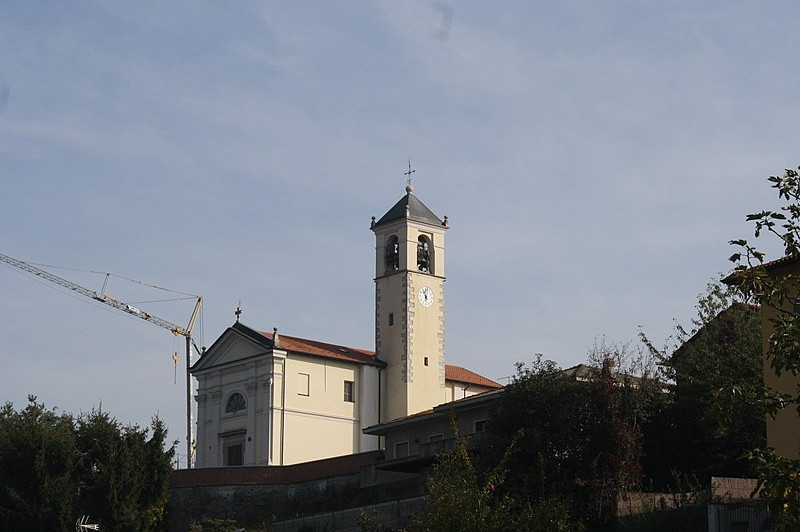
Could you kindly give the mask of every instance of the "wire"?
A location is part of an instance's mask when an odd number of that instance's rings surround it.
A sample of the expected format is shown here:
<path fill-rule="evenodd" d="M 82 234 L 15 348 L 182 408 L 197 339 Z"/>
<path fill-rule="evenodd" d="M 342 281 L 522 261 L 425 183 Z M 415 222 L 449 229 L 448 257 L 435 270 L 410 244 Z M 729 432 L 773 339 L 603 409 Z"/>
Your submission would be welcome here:
<path fill-rule="evenodd" d="M 112 315 L 123 317 L 135 321 L 139 321 L 139 317 L 120 311 L 101 303 L 96 302 L 76 293 L 72 290 L 42 278 L 35 274 L 18 268 L 3 262 L 2 264 L 14 272 L 30 279 L 56 292 L 67 296 L 74 299 L 79 302 L 91 307 L 107 312 Z M 170 301 L 188 300 L 192 297 L 178 298 Z"/>
<path fill-rule="evenodd" d="M 195 297 L 180 297 L 182 298 L 161 299 L 151 300 L 129 301 L 129 303 L 138 304 L 152 303 L 171 302 L 180 301 L 195 300 Z"/>
<path fill-rule="evenodd" d="M 88 299 L 77 294 L 71 290 L 41 278 L 32 273 L 20 270 L 10 265 L 4 264 L 11 270 L 61 294 L 68 296 L 85 305 L 107 312 L 112 315 L 123 317 L 135 321 L 139 318 L 123 312 L 120 312 L 108 306 Z"/>
<path fill-rule="evenodd" d="M 70 267 L 39 263 L 25 261 L 29 264 L 36 266 L 46 267 L 60 269 L 89 273 L 105 275 L 113 275 L 108 272 L 96 271 Z"/>
<path fill-rule="evenodd" d="M 129 281 L 156 289 L 169 292 L 183 295 L 191 298 L 195 298 L 200 297 L 196 295 L 172 289 L 162 287 L 152 284 L 136 280 L 119 275 L 111 274 L 115 276 Z"/>
<path fill-rule="evenodd" d="M 39 263 L 29 262 L 29 264 L 36 266 L 68 270 L 103 275 L 112 276 L 152 288 L 160 290 L 179 294 L 193 298 L 199 297 L 198 295 L 167 288 L 153 284 L 126 277 L 121 275 L 108 272 L 97 271 L 77 268 Z"/>

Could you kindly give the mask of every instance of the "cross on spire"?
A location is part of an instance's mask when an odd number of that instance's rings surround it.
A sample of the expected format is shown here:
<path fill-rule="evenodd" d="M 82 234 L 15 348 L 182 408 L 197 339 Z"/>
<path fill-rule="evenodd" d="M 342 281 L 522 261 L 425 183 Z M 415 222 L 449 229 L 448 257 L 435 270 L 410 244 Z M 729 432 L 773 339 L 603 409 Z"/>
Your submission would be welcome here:
<path fill-rule="evenodd" d="M 411 166 L 411 162 L 409 158 L 408 167 L 408 171 L 403 174 L 407 176 L 407 185 L 411 185 L 411 181 L 412 179 L 411 174 L 415 173 L 416 170 L 412 170 Z"/>
<path fill-rule="evenodd" d="M 241 304 L 237 305 L 237 308 L 234 314 L 235 314 L 236 318 L 236 321 L 239 322 L 240 316 L 242 313 L 242 308 L 241 310 L 240 305 Z"/>

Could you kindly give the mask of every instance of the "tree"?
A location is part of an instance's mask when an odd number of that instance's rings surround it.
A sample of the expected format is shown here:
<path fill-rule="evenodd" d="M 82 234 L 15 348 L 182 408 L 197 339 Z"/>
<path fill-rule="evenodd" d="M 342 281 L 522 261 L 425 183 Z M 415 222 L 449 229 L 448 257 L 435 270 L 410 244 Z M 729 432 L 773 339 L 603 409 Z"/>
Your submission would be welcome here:
<path fill-rule="evenodd" d="M 104 529 L 121 530 L 155 530 L 160 527 L 168 494 L 168 481 L 175 444 L 166 448 L 166 429 L 160 420 L 154 419 L 149 431 L 135 426 L 123 426 L 104 412 L 96 411 L 77 417 L 48 410 L 31 395 L 28 405 L 18 413 L 9 402 L 0 411 L 0 527 L 4 530 L 73 530 L 76 519 L 87 514 Z"/>
<path fill-rule="evenodd" d="M 515 377 L 495 403 L 488 427 L 487 456 L 490 461 L 496 462 L 514 436 L 522 429 L 523 433 L 516 450 L 510 457 L 508 463 L 509 472 L 505 489 L 519 492 L 532 504 L 554 497 L 572 503 L 574 497 L 581 488 L 577 483 L 583 461 L 585 437 L 583 431 L 588 415 L 588 391 L 585 385 L 565 375 L 555 363 L 537 355 L 530 365 L 518 364 Z"/>
<path fill-rule="evenodd" d="M 768 318 L 770 333 L 765 354 L 771 369 L 779 378 L 788 375 L 796 376 L 800 370 L 800 318 L 797 311 L 800 307 L 800 275 L 789 270 L 778 274 L 773 268 L 781 263 L 765 263 L 766 253 L 745 238 L 729 242 L 738 249 L 729 259 L 735 264 L 734 272 L 730 279 L 748 301 L 758 304 Z M 771 237 L 770 243 L 778 243 L 787 262 L 796 261 L 800 255 L 800 175 L 796 170 L 787 169 L 782 176 L 770 176 L 768 180 L 777 192 L 780 201 L 787 202 L 776 210 L 770 209 L 747 215 L 747 220 L 754 223 L 754 238 Z M 768 499 L 770 507 L 787 528 L 800 527 L 800 482 L 798 478 L 800 460 L 788 457 L 781 457 L 768 449 L 750 454 L 759 476 L 760 493 Z M 773 417 L 793 407 L 800 415 L 800 389 L 796 387 L 783 390 L 767 389 L 762 400 Z M 732 395 L 735 400 L 737 389 L 731 389 Z"/>
<path fill-rule="evenodd" d="M 76 449 L 79 456 L 80 490 L 78 505 L 82 513 L 90 515 L 107 529 L 136 531 L 156 529 L 163 517 L 168 495 L 168 482 L 175 445 L 165 451 L 167 431 L 162 421 L 156 417 L 152 421 L 150 431 L 134 426 L 123 426 L 106 412 L 94 410 L 76 419 Z"/>
<path fill-rule="evenodd" d="M 74 520 L 72 513 L 72 504 L 75 491 L 75 471 L 74 436 L 71 416 L 46 409 L 44 405 L 36 402 L 36 396 L 29 396 L 27 406 L 19 412 L 15 411 L 12 404 L 6 403 L 0 411 L 0 478 L 2 482 L 0 489 L 0 527 L 4 530 L 32 531 L 45 530 L 65 530 L 72 527 Z"/>
<path fill-rule="evenodd" d="M 522 433 L 518 432 L 507 445 L 498 463 L 483 471 L 475 465 L 467 446 L 467 440 L 459 434 L 456 422 L 452 418 L 451 425 L 456 437 L 454 451 L 439 454 L 426 483 L 427 493 L 424 511 L 416 520 L 413 529 L 438 532 L 526 530 L 533 532 L 573 532 L 583 530 L 583 526 L 571 520 L 568 506 L 553 499 L 542 501 L 534 507 L 513 491 L 501 490 L 508 472 L 507 463 L 514 453 L 516 443 Z"/>
<path fill-rule="evenodd" d="M 565 375 L 552 361 L 543 361 L 539 355 L 530 366 L 518 365 L 517 375 L 498 400 L 490 421 L 487 456 L 495 459 L 513 435 L 522 429 L 523 434 L 515 451 L 508 460 L 509 470 L 504 489 L 517 494 L 534 507 L 553 499 L 566 503 L 578 517 L 594 525 L 606 525 L 615 522 L 617 500 L 620 495 L 638 487 L 641 479 L 640 452 L 641 435 L 640 424 L 647 419 L 649 398 L 653 395 L 651 381 L 646 372 L 635 380 L 622 371 L 630 354 L 626 345 L 608 344 L 604 341 L 594 347 L 591 357 L 597 365 L 590 371 L 587 382 Z"/>
<path fill-rule="evenodd" d="M 621 384 L 612 371 L 612 360 L 606 357 L 590 382 L 589 401 L 589 413 L 586 434 L 586 462 L 584 466 L 584 479 L 589 487 L 589 510 L 594 523 L 601 525 L 610 525 L 617 521 L 617 502 L 621 494 L 640 485 L 642 474 L 640 460 L 641 433 L 635 419 L 637 407 L 636 391 L 630 382 Z"/>
<path fill-rule="evenodd" d="M 664 487 L 672 478 L 671 470 L 698 479 L 708 487 L 712 476 L 748 476 L 752 474 L 750 465 L 741 457 L 746 453 L 765 444 L 764 418 L 765 413 L 760 400 L 763 393 L 760 321 L 757 308 L 744 303 L 735 288 L 711 282 L 704 293 L 700 295 L 696 307 L 697 313 L 689 328 L 676 324 L 674 334 L 662 349 L 656 349 L 644 332 L 640 330 L 640 338 L 659 361 L 670 383 L 670 394 L 665 394 L 658 415 L 645 429 L 647 471 L 658 487 Z M 736 412 L 723 411 L 717 398 L 721 390 L 737 389 L 738 397 Z"/>
<path fill-rule="evenodd" d="M 658 404 L 663 395 L 663 385 L 655 373 L 653 360 L 639 349 L 633 349 L 629 343 L 608 343 L 604 337 L 590 349 L 589 361 L 594 367 L 589 379 L 589 416 L 586 434 L 587 462 L 583 468 L 585 472 L 584 481 L 588 487 L 588 515 L 594 524 L 605 526 L 617 523 L 617 502 L 628 493 L 639 489 L 644 477 L 642 462 L 643 427 L 653 420 L 654 406 Z"/>

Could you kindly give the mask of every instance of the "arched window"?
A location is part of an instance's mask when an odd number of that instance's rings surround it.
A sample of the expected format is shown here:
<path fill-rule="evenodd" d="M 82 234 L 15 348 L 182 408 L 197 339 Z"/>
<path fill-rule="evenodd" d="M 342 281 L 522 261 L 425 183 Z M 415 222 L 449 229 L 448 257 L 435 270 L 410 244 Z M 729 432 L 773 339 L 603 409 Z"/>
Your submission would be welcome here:
<path fill-rule="evenodd" d="M 239 411 L 246 410 L 247 407 L 245 398 L 239 393 L 235 393 L 230 396 L 226 404 L 225 413 L 234 413 Z"/>
<path fill-rule="evenodd" d="M 391 236 L 385 250 L 385 267 L 387 272 L 398 271 L 399 269 L 399 241 L 397 236 Z"/>
<path fill-rule="evenodd" d="M 418 270 L 425 273 L 430 273 L 432 269 L 432 247 L 429 239 L 425 236 L 420 236 L 418 239 L 417 254 L 417 262 Z"/>

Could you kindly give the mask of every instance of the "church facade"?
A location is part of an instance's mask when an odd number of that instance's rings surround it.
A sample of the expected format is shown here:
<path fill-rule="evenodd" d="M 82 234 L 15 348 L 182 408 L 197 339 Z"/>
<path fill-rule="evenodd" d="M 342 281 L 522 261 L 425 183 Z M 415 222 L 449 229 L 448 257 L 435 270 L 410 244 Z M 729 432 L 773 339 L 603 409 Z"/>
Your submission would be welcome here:
<path fill-rule="evenodd" d="M 277 329 L 265 333 L 237 321 L 223 333 L 190 369 L 197 382 L 197 434 L 194 466 L 285 465 L 379 449 L 385 444 L 380 435 L 365 434 L 362 429 L 431 410 L 435 406 L 500 387 L 497 383 L 461 367 L 445 364 L 444 333 L 445 233 L 448 228 L 447 217 L 441 220 L 414 195 L 410 183 L 404 196 L 377 221 L 373 216 L 371 228 L 375 235 L 375 351 L 371 351 L 280 334 Z"/>

